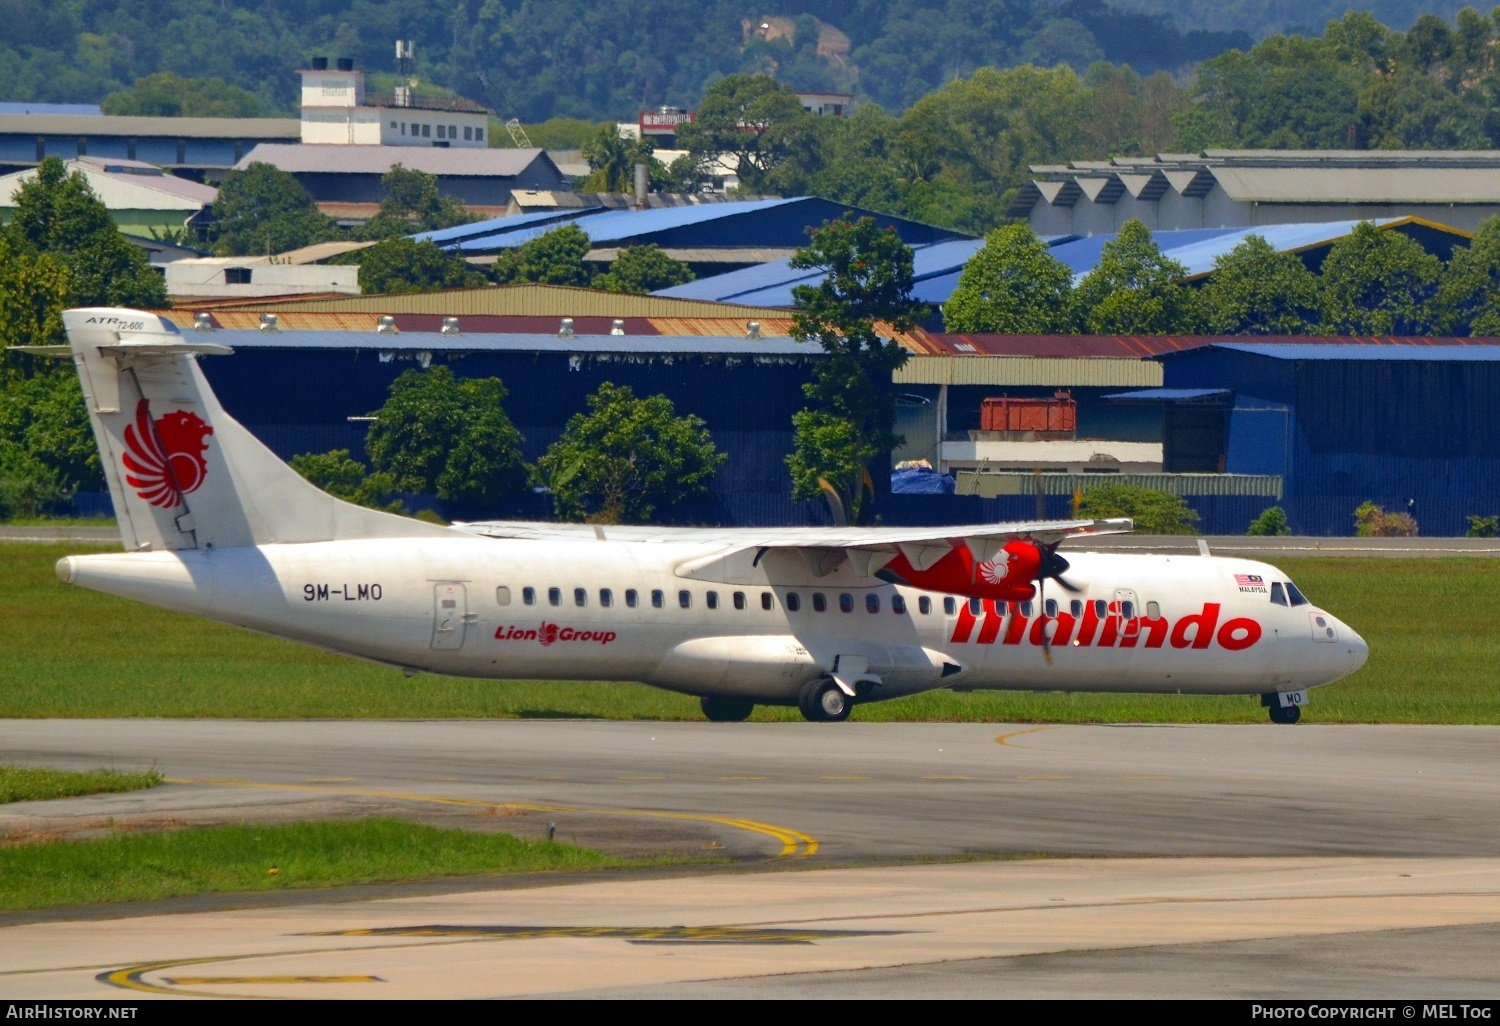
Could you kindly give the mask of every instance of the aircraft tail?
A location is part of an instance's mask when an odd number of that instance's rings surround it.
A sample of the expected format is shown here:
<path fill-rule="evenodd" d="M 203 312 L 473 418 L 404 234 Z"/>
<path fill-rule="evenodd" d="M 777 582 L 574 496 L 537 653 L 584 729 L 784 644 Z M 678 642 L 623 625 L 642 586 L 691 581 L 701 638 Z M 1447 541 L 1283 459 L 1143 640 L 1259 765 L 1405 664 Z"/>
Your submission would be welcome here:
<path fill-rule="evenodd" d="M 223 410 L 198 366 L 197 355 L 229 355 L 230 347 L 185 339 L 172 323 L 156 315 L 128 309 L 102 308 L 66 310 L 63 318 L 126 550 L 224 549 L 262 544 L 390 537 L 448 536 L 453 530 L 343 502 L 308 483 Z"/>

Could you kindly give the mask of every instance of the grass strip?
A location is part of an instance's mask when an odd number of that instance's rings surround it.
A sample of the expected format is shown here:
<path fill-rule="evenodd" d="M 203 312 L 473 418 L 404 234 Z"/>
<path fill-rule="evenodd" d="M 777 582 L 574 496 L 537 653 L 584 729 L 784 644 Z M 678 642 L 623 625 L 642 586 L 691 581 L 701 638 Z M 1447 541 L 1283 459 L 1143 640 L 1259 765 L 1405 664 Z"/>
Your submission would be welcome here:
<path fill-rule="evenodd" d="M 370 819 L 356 821 L 190 828 L 159 833 L 123 833 L 100 839 L 47 842 L 0 847 L 0 911 L 67 905 L 146 900 L 208 893 L 257 892 L 431 879 L 438 877 L 572 871 L 706 861 L 680 858 L 626 859 L 554 841 L 527 842 L 506 834 L 435 828 L 391 819 Z"/>
<path fill-rule="evenodd" d="M 146 789 L 158 786 L 162 781 L 161 775 L 154 771 L 139 773 L 121 773 L 105 770 L 78 772 L 8 765 L 0 765 L 0 804 L 13 802 L 42 800 L 105 793 L 115 793 Z"/>
<path fill-rule="evenodd" d="M 52 570 L 55 560 L 82 547 L 0 543 L 0 717 L 422 718 L 592 718 L 622 720 L 702 720 L 697 699 L 635 684 L 481 681 L 425 675 L 407 679 L 400 672 L 61 584 Z M 1305 722 L 1500 724 L 1500 630 L 1500 558 L 1413 559 L 1314 557 L 1275 561 L 1310 598 L 1356 628 L 1372 646 L 1368 665 L 1352 678 L 1315 692 Z M 856 708 L 855 719 L 973 722 L 1266 722 L 1257 697 L 936 692 Z M 793 709 L 758 707 L 757 721 L 799 721 Z M 1151 598 L 1147 581 L 1135 585 L 1143 601 Z"/>

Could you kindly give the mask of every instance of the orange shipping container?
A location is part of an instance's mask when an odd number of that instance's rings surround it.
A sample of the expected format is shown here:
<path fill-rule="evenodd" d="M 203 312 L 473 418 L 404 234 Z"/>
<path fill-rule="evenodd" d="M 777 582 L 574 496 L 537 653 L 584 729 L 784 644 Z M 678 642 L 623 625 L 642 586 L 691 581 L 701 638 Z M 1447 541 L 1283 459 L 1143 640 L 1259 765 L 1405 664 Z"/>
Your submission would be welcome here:
<path fill-rule="evenodd" d="M 1058 391 L 1053 398 L 1013 397 L 1004 396 L 983 399 L 981 410 L 981 429 L 988 431 L 1028 432 L 1076 432 L 1076 402 L 1067 391 Z"/>

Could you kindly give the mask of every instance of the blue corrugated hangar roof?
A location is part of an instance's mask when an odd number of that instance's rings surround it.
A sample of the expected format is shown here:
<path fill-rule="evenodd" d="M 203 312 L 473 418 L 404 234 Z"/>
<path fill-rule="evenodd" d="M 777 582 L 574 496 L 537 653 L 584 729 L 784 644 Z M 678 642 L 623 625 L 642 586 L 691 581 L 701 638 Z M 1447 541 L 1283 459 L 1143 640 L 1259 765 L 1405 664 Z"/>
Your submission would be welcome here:
<path fill-rule="evenodd" d="M 792 306 L 792 289 L 795 285 L 816 283 L 826 275 L 819 269 L 793 269 L 789 260 L 780 260 L 698 280 L 653 293 L 665 297 L 699 299 L 763 306 Z M 913 297 L 925 302 L 930 301 L 924 293 L 929 281 L 940 281 L 957 274 L 968 260 L 984 245 L 982 239 L 961 239 L 914 247 L 913 271 L 916 282 Z"/>
<path fill-rule="evenodd" d="M 1358 345 L 1334 343 L 1295 344 L 1281 343 L 1214 343 L 1204 349 L 1224 349 L 1284 360 L 1403 361 L 1500 362 L 1500 346 L 1478 346 L 1474 345 L 1452 346 Z M 1164 353 L 1158 358 L 1170 358 L 1192 352 L 1185 351 L 1180 353 Z"/>
<path fill-rule="evenodd" d="M 746 246 L 790 249 L 806 245 L 808 230 L 850 212 L 857 217 L 872 216 L 880 226 L 893 226 L 905 242 L 914 245 L 973 238 L 968 234 L 813 197 L 796 197 L 636 210 L 590 209 L 570 219 L 588 235 L 593 246 L 618 246 L 653 243 L 666 248 L 729 248 Z M 473 255 L 517 247 L 556 227 L 557 216 L 547 213 L 497 219 L 421 235 L 450 250 Z"/>
<path fill-rule="evenodd" d="M 420 233 L 411 237 L 416 241 L 430 241 L 444 248 L 453 243 L 468 242 L 543 225 L 552 226 L 596 212 L 601 208 L 566 208 L 553 211 L 543 211 L 489 219 L 449 228 Z"/>

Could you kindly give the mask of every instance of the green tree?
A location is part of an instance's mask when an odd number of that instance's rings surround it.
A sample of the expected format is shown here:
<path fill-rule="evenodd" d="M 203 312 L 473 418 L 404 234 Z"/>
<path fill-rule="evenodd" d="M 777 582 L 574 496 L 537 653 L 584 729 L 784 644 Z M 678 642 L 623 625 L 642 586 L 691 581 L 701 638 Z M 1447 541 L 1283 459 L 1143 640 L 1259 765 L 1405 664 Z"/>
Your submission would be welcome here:
<path fill-rule="evenodd" d="M 1229 335 L 1298 335 L 1310 333 L 1318 323 L 1320 299 L 1318 279 L 1295 253 L 1277 251 L 1262 236 L 1251 234 L 1230 251 L 1215 258 L 1213 275 L 1201 289 L 1204 324 L 1209 333 Z"/>
<path fill-rule="evenodd" d="M 214 229 L 217 235 L 217 250 L 224 255 L 275 254 L 340 237 L 341 231 L 333 221 L 318 210 L 312 198 L 294 175 L 258 161 L 244 170 L 229 172 L 221 186 L 214 207 Z"/>
<path fill-rule="evenodd" d="M 1044 334 L 1068 331 L 1073 271 L 1051 256 L 1046 245 L 1022 222 L 992 230 L 985 238 L 985 245 L 965 265 L 951 299 L 942 307 L 946 331 L 968 333 L 994 332 L 1016 334 Z"/>
<path fill-rule="evenodd" d="M 389 399 L 376 413 L 366 441 L 366 451 L 376 472 L 390 474 L 399 491 L 436 494 L 439 498 L 459 503 L 466 508 L 484 510 L 520 492 L 529 479 L 521 454 L 522 437 L 504 411 L 505 388 L 498 378 L 458 380 L 448 367 L 436 366 L 423 371 L 406 370 L 391 385 Z"/>
<path fill-rule="evenodd" d="M 1435 333 L 1444 318 L 1436 300 L 1443 268 L 1441 262 L 1408 237 L 1394 231 L 1382 231 L 1369 221 L 1358 223 L 1350 235 L 1332 245 L 1322 267 L 1323 330 L 1332 335 L 1423 335 Z"/>
<path fill-rule="evenodd" d="M 1253 536 L 1283 536 L 1290 535 L 1291 531 L 1285 511 L 1280 506 L 1272 506 L 1262 511 L 1250 525 L 1246 534 Z"/>
<path fill-rule="evenodd" d="M 1142 534 L 1178 535 L 1195 533 L 1198 514 L 1179 496 L 1157 490 L 1127 484 L 1104 484 L 1084 488 L 1078 514 L 1085 518 L 1131 517 L 1135 522 L 1135 529 Z"/>
<path fill-rule="evenodd" d="M 913 252 L 891 228 L 880 229 L 872 217 L 855 221 L 845 217 L 812 230 L 810 244 L 796 252 L 790 263 L 796 269 L 822 269 L 827 273 L 819 284 L 795 286 L 792 336 L 802 343 L 819 343 L 825 354 L 803 390 L 813 406 L 794 415 L 794 451 L 787 459 L 795 498 L 810 499 L 823 495 L 824 482 L 833 489 L 850 523 L 865 523 L 873 512 L 867 483 L 874 472 L 889 473 L 884 464 L 901 439 L 893 431 L 894 409 L 890 375 L 905 363 L 908 354 L 895 340 L 879 337 L 875 320 L 887 321 L 897 332 L 910 329 L 922 307 L 910 298 L 913 285 Z"/>
<path fill-rule="evenodd" d="M 654 243 L 623 248 L 607 271 L 593 279 L 593 287 L 613 292 L 636 293 L 647 293 L 692 281 L 696 278 L 688 265 L 670 257 Z"/>
<path fill-rule="evenodd" d="M 504 253 L 491 269 L 498 283 L 533 282 L 547 284 L 588 286 L 592 274 L 583 261 L 592 246 L 588 235 L 576 225 L 570 224 L 548 231 L 528 241 L 515 250 Z"/>
<path fill-rule="evenodd" d="M 396 489 L 394 477 L 388 473 L 368 474 L 365 465 L 352 458 L 348 449 L 337 449 L 322 453 L 306 453 L 293 456 L 288 465 L 311 483 L 334 496 L 356 504 L 395 513 L 403 514 L 407 511 L 404 503 L 395 496 Z"/>
<path fill-rule="evenodd" d="M 742 186 L 752 192 L 764 191 L 772 172 L 788 157 L 795 140 L 815 117 L 804 110 L 794 90 L 766 75 L 728 75 L 708 88 L 695 113 L 695 122 L 681 126 L 677 140 L 701 165 L 721 154 L 733 155 Z"/>
<path fill-rule="evenodd" d="M 354 236 L 361 239 L 383 239 L 452 227 L 472 222 L 476 219 L 463 204 L 451 198 L 440 195 L 436 176 L 397 163 L 380 178 L 384 194 L 376 216 L 353 232 Z"/>
<path fill-rule="evenodd" d="M 70 270 L 46 252 L 14 252 L 0 231 L 0 350 L 13 346 L 60 344 L 65 341 L 61 318 L 70 290 Z M 19 366 L 0 355 L 0 384 L 20 374 Z"/>
<path fill-rule="evenodd" d="M 629 387 L 605 383 L 587 399 L 588 410 L 571 416 L 562 435 L 537 463 L 537 478 L 549 485 L 557 514 L 563 518 L 607 524 L 649 522 L 660 509 L 670 518 L 678 505 L 708 492 L 712 477 L 728 457 L 717 451 L 703 421 L 694 415 L 677 416 L 673 402 L 661 395 L 638 399 Z"/>
<path fill-rule="evenodd" d="M 430 241 L 417 242 L 405 237 L 395 237 L 331 259 L 332 264 L 353 264 L 359 267 L 359 283 L 363 294 L 377 294 L 426 291 L 438 289 L 482 286 L 489 281 L 484 274 L 470 267 L 460 256 L 446 252 Z"/>
<path fill-rule="evenodd" d="M 66 306 L 116 305 L 160 308 L 168 306 L 163 278 L 150 265 L 144 251 L 129 243 L 117 228 L 103 203 L 94 195 L 82 173 L 68 174 L 61 160 L 52 157 L 41 162 L 34 176 L 15 191 L 13 215 L 0 231 L 0 237 L 14 257 L 24 256 L 34 260 L 43 254 L 67 270 Z"/>
<path fill-rule="evenodd" d="M 261 103 L 253 93 L 226 83 L 218 78 L 182 78 L 170 72 L 162 72 L 137 79 L 130 89 L 110 93 L 101 103 L 102 113 L 112 116 L 200 117 L 256 118 L 261 116 Z"/>
<path fill-rule="evenodd" d="M 581 191 L 629 193 L 634 190 L 634 166 L 641 162 L 649 167 L 653 164 L 651 143 L 646 139 L 623 137 L 614 123 L 608 123 L 600 126 L 582 147 L 582 155 L 593 171 L 580 186 Z"/>
<path fill-rule="evenodd" d="M 1481 223 L 1468 247 L 1455 248 L 1442 274 L 1437 296 L 1437 306 L 1444 318 L 1440 331 L 1446 334 L 1500 336 L 1500 216 L 1491 216 Z"/>
<path fill-rule="evenodd" d="M 67 502 L 80 489 L 94 490 L 104 486 L 98 454 L 76 374 L 68 366 L 42 368 L 12 379 L 0 391 L 0 516 L 34 516 Z"/>
<path fill-rule="evenodd" d="M 1182 284 L 1187 268 L 1164 255 L 1141 220 L 1131 219 L 1123 226 L 1115 239 L 1105 244 L 1098 263 L 1080 281 L 1074 293 L 1076 319 L 1083 331 L 1093 334 L 1145 334 L 1190 333 L 1197 329 L 1200 317 L 1198 297 L 1191 288 Z"/>

